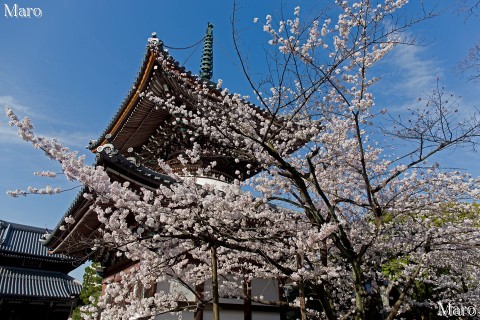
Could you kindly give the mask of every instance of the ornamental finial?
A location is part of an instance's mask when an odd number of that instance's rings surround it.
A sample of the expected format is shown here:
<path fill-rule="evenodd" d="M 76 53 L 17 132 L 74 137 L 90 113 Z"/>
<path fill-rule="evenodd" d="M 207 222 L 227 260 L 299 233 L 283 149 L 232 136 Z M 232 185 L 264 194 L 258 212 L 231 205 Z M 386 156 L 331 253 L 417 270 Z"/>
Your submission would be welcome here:
<path fill-rule="evenodd" d="M 200 78 L 204 80 L 211 81 L 213 74 L 213 25 L 209 21 L 207 28 L 204 42 L 204 46 L 202 56 L 200 70 Z"/>
<path fill-rule="evenodd" d="M 153 32 L 150 38 L 148 38 L 148 47 L 152 49 L 157 49 L 160 43 L 159 39 L 157 37 L 156 32 Z"/>

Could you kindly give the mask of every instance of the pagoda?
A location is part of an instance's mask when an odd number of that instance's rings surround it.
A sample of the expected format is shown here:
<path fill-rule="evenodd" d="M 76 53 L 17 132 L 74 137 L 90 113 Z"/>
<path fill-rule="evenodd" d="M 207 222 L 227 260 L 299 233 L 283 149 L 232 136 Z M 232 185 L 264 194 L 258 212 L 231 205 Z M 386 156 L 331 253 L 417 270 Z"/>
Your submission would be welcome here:
<path fill-rule="evenodd" d="M 91 141 L 88 148 L 97 155 L 96 166 L 103 166 L 113 181 L 129 182 L 132 189 L 146 188 L 153 190 L 159 186 L 175 183 L 174 179 L 167 175 L 159 164 L 159 160 L 168 164 L 178 176 L 195 176 L 198 184 L 208 183 L 220 187 L 236 180 L 244 180 L 261 171 L 259 164 L 249 158 L 241 148 L 218 142 L 207 134 L 198 132 L 189 121 L 184 121 L 190 112 L 195 112 L 204 98 L 211 104 L 217 104 L 219 109 L 228 108 L 223 104 L 224 93 L 211 81 L 213 73 L 213 25 L 209 23 L 205 37 L 199 76 L 193 75 L 172 58 L 154 32 L 149 39 L 146 52 L 137 77 L 130 91 L 106 128 L 97 140 Z M 76 220 L 73 224 L 65 228 L 63 219 L 44 243 L 55 254 L 64 253 L 82 260 L 88 258 L 102 263 L 104 279 L 112 279 L 117 274 L 132 267 L 135 263 L 125 258 L 117 256 L 114 252 L 101 248 L 95 252 L 91 250 L 94 239 L 100 236 L 99 231 L 102 227 L 95 212 L 90 208 L 93 200 L 83 197 L 83 193 L 89 190 L 82 190 L 64 215 Z M 229 311 L 234 319 L 285 319 L 279 307 L 256 305 L 246 300 L 238 303 L 223 303 L 222 308 Z M 280 300 L 281 292 L 277 282 L 269 280 L 260 284 L 257 290 L 266 290 L 273 300 Z M 194 163 L 183 164 L 178 157 L 195 147 L 196 143 L 201 147 L 200 159 Z M 184 112 L 175 114 L 169 110 L 168 105 L 182 106 Z M 257 112 L 262 113 L 261 109 L 242 100 Z M 204 314 L 195 312 L 195 319 L 203 319 Z M 195 90 L 201 87 L 204 94 L 200 95 Z M 205 319 L 210 319 L 207 311 Z"/>

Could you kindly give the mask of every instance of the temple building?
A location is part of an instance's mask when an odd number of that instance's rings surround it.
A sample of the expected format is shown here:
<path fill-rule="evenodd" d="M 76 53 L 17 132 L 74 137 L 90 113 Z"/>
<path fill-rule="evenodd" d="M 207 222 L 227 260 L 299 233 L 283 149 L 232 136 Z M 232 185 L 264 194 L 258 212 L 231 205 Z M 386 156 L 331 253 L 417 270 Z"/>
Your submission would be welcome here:
<path fill-rule="evenodd" d="M 82 286 L 67 274 L 77 267 L 76 259 L 60 254 L 49 254 L 46 248 L 43 244 L 45 233 L 52 231 L 40 228 L 12 223 L 0 220 L 0 319 L 9 320 L 37 319 L 42 320 L 66 320 L 74 307 Z"/>
<path fill-rule="evenodd" d="M 254 175 L 260 170 L 258 166 L 245 158 L 239 148 L 219 144 L 207 135 L 196 136 L 195 141 L 200 143 L 202 149 L 200 159 L 196 164 L 183 165 L 177 157 L 193 147 L 190 124 L 185 124 L 181 119 L 182 115 L 171 114 L 167 108 L 162 107 L 162 103 L 169 103 L 186 106 L 187 110 L 194 110 L 199 98 L 191 88 L 202 86 L 208 94 L 202 98 L 221 104 L 222 93 L 212 81 L 213 67 L 213 26 L 208 23 L 199 76 L 193 75 L 172 58 L 154 33 L 148 41 L 147 50 L 137 78 L 126 98 L 101 136 L 89 145 L 90 150 L 97 155 L 96 166 L 103 166 L 113 181 L 130 182 L 132 189 L 146 188 L 153 190 L 162 185 L 176 183 L 173 179 L 164 173 L 158 163 L 159 158 L 167 163 L 178 176 L 187 175 L 196 176 L 199 184 L 206 182 L 220 186 L 230 183 L 235 179 L 244 180 Z M 61 228 L 63 219 L 48 238 L 46 244 L 54 254 L 66 254 L 80 259 L 88 257 L 102 263 L 105 281 L 114 278 L 118 273 L 132 267 L 134 263 L 123 257 L 119 257 L 113 252 L 101 249 L 92 255 L 91 246 L 92 240 L 99 236 L 98 230 L 102 227 L 95 212 L 91 208 L 92 200 L 84 198 L 82 190 L 65 214 L 76 221 L 67 228 Z M 284 310 L 276 306 L 260 305 L 245 299 L 235 302 L 223 298 L 220 303 L 225 319 L 260 319 L 264 320 L 277 319 L 286 319 Z M 259 280 L 251 285 L 249 295 L 261 294 L 276 301 L 281 300 L 281 290 L 276 280 Z M 211 307 L 200 312 L 184 314 L 183 319 L 211 319 Z M 203 171 L 208 164 L 213 162 L 217 165 L 211 170 Z M 163 290 L 161 283 L 152 290 Z M 171 319 L 167 314 L 156 319 Z"/>

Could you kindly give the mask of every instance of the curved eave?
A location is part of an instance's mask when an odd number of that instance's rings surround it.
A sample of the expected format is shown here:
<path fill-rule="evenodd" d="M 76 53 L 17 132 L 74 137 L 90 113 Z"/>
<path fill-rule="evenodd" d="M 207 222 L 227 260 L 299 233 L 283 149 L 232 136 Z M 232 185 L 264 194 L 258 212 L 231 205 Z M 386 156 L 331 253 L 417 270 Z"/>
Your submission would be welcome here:
<path fill-rule="evenodd" d="M 61 255 L 63 257 L 61 258 L 55 256 L 60 256 L 60 254 L 56 255 L 51 255 L 53 256 L 52 258 L 48 257 L 39 256 L 24 254 L 18 254 L 14 252 L 6 251 L 0 251 L 0 256 L 4 257 L 20 259 L 26 259 L 34 261 L 41 261 L 50 263 L 63 264 L 69 265 L 76 261 L 77 260 L 69 256 Z"/>
<path fill-rule="evenodd" d="M 111 121 L 100 137 L 97 141 L 88 147 L 94 152 L 98 146 L 105 144 L 107 142 L 105 137 L 109 134 L 113 136 L 118 130 L 125 119 L 131 112 L 135 104 L 144 88 L 151 70 L 156 59 L 156 55 L 154 50 L 148 49 L 146 53 L 140 70 L 131 90 L 130 91 L 124 101 Z"/>
<path fill-rule="evenodd" d="M 62 219 L 53 231 L 49 238 L 43 244 L 49 248 L 51 253 L 62 253 L 80 258 L 84 258 L 86 254 L 91 248 L 89 241 L 101 226 L 96 213 L 90 209 L 93 200 L 88 200 L 82 195 L 88 192 L 87 188 L 83 188 L 64 215 Z M 102 151 L 98 156 L 96 164 L 104 167 L 111 177 L 114 176 L 118 179 L 129 181 L 140 187 L 148 188 L 153 190 L 162 184 L 170 184 L 175 181 L 168 176 L 151 170 L 142 166 L 135 165 L 122 155 L 118 154 L 109 155 Z M 71 217 L 76 221 L 72 224 L 68 226 L 65 222 L 66 217 Z M 64 230 L 60 229 L 62 225 L 66 228 Z"/>
<path fill-rule="evenodd" d="M 141 92 L 143 92 L 154 65 L 155 59 L 155 55 L 154 51 L 149 51 L 147 61 L 143 71 L 141 73 L 141 77 L 139 77 L 139 84 L 134 87 L 133 96 L 130 92 L 130 97 L 127 101 L 127 105 L 120 110 L 124 109 L 123 110 L 118 118 L 114 123 L 108 134 L 115 136 L 121 127 L 121 124 L 125 122 L 125 120 L 131 113 L 139 98 Z M 102 142 L 102 144 L 107 142 L 105 138 Z"/>
<path fill-rule="evenodd" d="M 62 219 L 52 233 L 45 242 L 44 245 L 50 249 L 50 253 L 55 254 L 63 254 L 78 258 L 79 259 L 84 259 L 84 250 L 88 248 L 88 244 L 82 241 L 88 238 L 87 236 L 98 229 L 99 223 L 96 215 L 90 210 L 91 200 L 88 200 L 83 197 L 83 193 L 87 191 L 84 188 L 77 196 L 75 200 L 67 211 Z M 76 221 L 70 225 L 65 224 L 65 217 L 71 217 Z"/>
<path fill-rule="evenodd" d="M 162 174 L 140 165 L 136 165 L 120 153 L 109 155 L 102 151 L 99 156 L 99 164 L 103 166 L 108 173 L 110 177 L 114 176 L 118 179 L 132 182 L 139 187 L 143 187 L 149 189 L 154 190 L 161 185 L 168 185 L 174 183 L 174 179 L 167 175 Z"/>
<path fill-rule="evenodd" d="M 80 208 L 81 204 L 85 202 L 86 200 L 83 195 L 87 190 L 85 187 L 83 187 L 69 207 L 64 215 L 53 230 L 51 234 L 45 239 L 44 244 L 47 248 L 51 249 L 55 247 L 62 238 L 62 234 L 66 234 L 68 231 L 62 231 L 61 228 L 65 223 L 64 218 L 68 216 L 75 212 Z"/>

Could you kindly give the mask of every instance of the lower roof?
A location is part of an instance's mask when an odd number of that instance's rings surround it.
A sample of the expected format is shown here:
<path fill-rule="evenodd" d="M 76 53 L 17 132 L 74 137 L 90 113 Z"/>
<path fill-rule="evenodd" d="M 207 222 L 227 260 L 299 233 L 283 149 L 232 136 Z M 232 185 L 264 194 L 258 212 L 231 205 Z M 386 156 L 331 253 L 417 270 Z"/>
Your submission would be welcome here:
<path fill-rule="evenodd" d="M 45 299 L 71 299 L 80 293 L 81 285 L 71 277 L 63 273 L 50 271 L 28 269 L 24 268 L 8 267 L 0 266 L 0 297 L 7 297 L 15 299 L 26 299 L 30 300 Z"/>
<path fill-rule="evenodd" d="M 71 266 L 70 270 L 75 269 L 73 263 L 76 259 L 60 254 L 49 254 L 47 248 L 43 245 L 46 235 L 51 233 L 51 230 L 25 225 L 0 220 L 0 257 L 3 255 L 23 257 L 30 259 L 38 259 L 53 262 L 66 264 Z"/>

